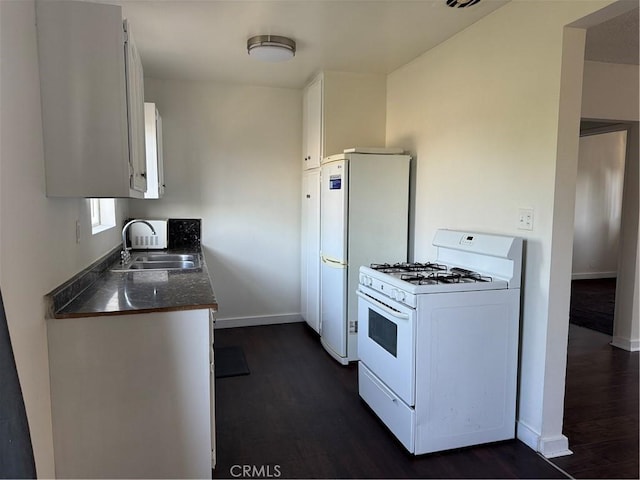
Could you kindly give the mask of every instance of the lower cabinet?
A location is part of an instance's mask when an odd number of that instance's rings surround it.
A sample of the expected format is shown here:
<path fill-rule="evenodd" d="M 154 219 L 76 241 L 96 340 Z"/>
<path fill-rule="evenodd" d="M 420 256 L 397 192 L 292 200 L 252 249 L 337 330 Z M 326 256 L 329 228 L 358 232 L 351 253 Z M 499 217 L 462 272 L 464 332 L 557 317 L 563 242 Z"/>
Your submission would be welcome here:
<path fill-rule="evenodd" d="M 184 311 L 48 320 L 48 332 L 52 413 L 56 478 L 210 478 L 215 461 L 214 377 L 213 368 L 213 317 L 209 310 L 190 310 Z"/>

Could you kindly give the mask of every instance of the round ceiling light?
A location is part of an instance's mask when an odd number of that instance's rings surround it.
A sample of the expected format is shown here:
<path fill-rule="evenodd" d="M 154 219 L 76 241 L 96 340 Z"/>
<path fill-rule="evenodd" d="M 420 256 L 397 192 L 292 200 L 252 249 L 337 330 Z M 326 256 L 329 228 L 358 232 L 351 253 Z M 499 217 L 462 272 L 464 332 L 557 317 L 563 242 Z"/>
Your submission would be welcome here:
<path fill-rule="evenodd" d="M 288 60 L 294 57 L 296 49 L 295 41 L 286 37 L 274 35 L 259 35 L 248 38 L 247 45 L 247 50 L 249 55 L 263 61 L 272 62 L 279 62 Z"/>

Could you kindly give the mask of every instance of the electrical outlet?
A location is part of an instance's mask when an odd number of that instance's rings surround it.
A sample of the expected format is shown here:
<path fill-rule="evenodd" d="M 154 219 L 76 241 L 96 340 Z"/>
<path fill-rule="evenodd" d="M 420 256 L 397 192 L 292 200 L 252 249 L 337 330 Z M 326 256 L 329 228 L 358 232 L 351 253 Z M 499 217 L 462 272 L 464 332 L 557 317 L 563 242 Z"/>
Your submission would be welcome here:
<path fill-rule="evenodd" d="M 518 212 L 518 229 L 525 230 L 533 230 L 534 209 L 530 208 L 520 208 Z"/>

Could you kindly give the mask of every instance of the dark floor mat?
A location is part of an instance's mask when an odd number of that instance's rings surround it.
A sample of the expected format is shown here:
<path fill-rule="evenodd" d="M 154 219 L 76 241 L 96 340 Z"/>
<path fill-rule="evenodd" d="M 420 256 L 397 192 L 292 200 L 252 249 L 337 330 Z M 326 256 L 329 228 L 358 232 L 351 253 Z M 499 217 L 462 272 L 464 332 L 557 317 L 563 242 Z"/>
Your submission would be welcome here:
<path fill-rule="evenodd" d="M 220 347 L 214 347 L 215 369 L 215 377 L 218 378 L 232 377 L 251 374 L 247 364 L 244 353 L 242 348 L 238 346 Z"/>

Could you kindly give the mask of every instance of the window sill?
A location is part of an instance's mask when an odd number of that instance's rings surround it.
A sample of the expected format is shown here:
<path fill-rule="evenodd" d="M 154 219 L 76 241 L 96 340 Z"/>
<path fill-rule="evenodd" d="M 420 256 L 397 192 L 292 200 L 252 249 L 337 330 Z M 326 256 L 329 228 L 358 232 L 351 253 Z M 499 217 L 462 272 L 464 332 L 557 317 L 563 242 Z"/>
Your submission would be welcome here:
<path fill-rule="evenodd" d="M 105 231 L 115 227 L 115 225 L 97 225 L 99 226 L 92 227 L 92 235 L 96 235 L 97 234 Z"/>

